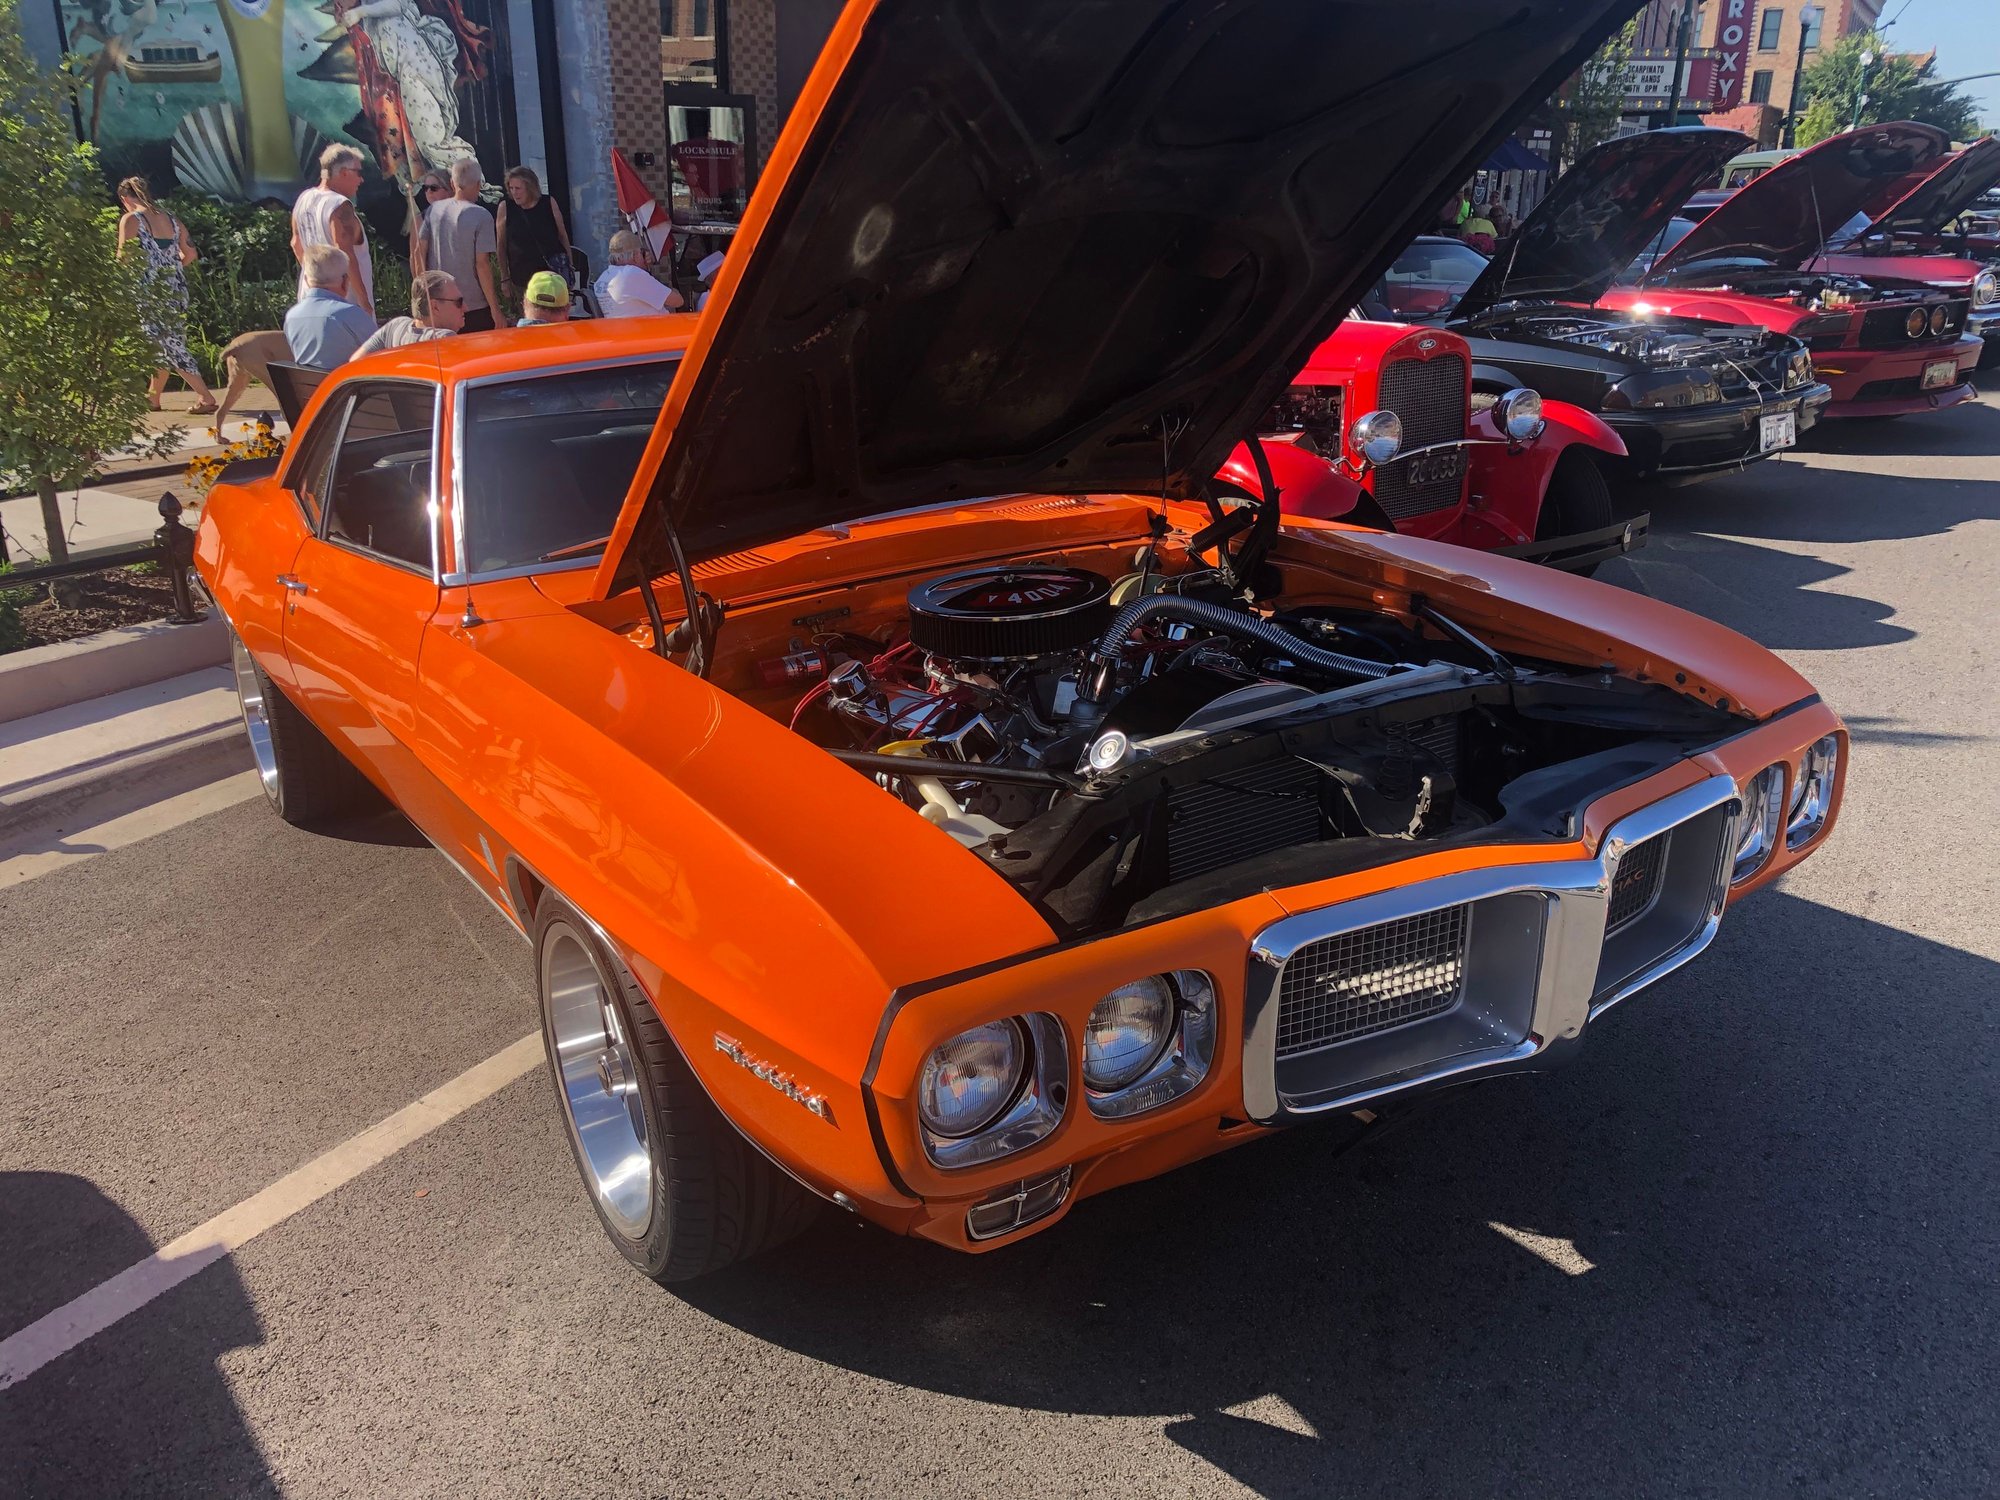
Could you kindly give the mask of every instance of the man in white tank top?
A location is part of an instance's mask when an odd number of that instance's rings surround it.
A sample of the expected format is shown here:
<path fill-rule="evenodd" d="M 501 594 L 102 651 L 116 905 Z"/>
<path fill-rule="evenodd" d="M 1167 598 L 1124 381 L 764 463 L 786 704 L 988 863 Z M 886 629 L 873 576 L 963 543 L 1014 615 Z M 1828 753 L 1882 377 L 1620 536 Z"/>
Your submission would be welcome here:
<path fill-rule="evenodd" d="M 349 297 L 373 317 L 373 273 L 368 244 L 352 201 L 363 180 L 363 157 L 352 145 L 330 144 L 320 155 L 321 185 L 303 190 L 292 211 L 292 251 L 303 266 L 304 251 L 313 244 L 342 249 L 355 273 L 348 278 Z M 303 298 L 307 289 L 303 268 L 300 273 L 298 296 Z"/>

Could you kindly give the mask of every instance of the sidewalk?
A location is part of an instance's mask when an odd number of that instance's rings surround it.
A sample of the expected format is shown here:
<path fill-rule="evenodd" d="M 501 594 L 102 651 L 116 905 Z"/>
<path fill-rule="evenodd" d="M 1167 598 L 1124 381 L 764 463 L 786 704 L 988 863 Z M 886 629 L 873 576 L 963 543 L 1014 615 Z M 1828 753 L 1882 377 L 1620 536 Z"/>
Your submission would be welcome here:
<path fill-rule="evenodd" d="M 245 771 L 251 764 L 229 667 L 216 666 L 0 725 L 0 863 L 24 854 L 61 856 L 75 830 L 97 826 Z M 247 778 L 254 795 L 254 773 Z"/>

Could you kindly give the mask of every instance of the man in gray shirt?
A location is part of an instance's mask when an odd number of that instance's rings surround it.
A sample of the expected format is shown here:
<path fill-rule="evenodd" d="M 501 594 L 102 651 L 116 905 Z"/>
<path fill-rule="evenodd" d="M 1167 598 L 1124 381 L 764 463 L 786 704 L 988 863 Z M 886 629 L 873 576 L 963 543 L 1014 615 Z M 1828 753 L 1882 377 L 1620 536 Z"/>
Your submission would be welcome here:
<path fill-rule="evenodd" d="M 432 204 L 425 214 L 419 234 L 423 265 L 450 274 L 465 298 L 463 332 L 488 331 L 495 327 L 494 310 L 498 305 L 493 268 L 496 240 L 493 216 L 478 199 L 483 179 L 479 162 L 468 157 L 452 164 L 453 197 Z"/>
<path fill-rule="evenodd" d="M 376 331 L 373 317 L 346 297 L 351 264 L 344 250 L 317 244 L 304 247 L 301 262 L 307 289 L 285 317 L 284 335 L 297 364 L 328 371 L 347 361 L 358 347 Z"/>
<path fill-rule="evenodd" d="M 384 323 L 356 352 L 353 358 L 358 359 L 385 349 L 395 348 L 451 335 L 461 329 L 464 319 L 464 300 L 452 278 L 441 270 L 423 270 L 413 276 L 411 290 L 411 315 L 395 317 Z"/>

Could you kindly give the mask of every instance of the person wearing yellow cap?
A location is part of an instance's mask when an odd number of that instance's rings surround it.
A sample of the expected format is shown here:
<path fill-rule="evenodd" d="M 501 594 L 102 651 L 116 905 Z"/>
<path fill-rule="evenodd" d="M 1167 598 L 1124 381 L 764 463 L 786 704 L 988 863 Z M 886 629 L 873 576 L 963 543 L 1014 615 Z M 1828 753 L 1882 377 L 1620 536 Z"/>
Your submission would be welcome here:
<path fill-rule="evenodd" d="M 544 270 L 534 273 L 528 280 L 523 295 L 523 317 L 518 321 L 517 327 L 531 327 L 568 321 L 570 317 L 570 296 L 568 287 L 558 273 Z"/>

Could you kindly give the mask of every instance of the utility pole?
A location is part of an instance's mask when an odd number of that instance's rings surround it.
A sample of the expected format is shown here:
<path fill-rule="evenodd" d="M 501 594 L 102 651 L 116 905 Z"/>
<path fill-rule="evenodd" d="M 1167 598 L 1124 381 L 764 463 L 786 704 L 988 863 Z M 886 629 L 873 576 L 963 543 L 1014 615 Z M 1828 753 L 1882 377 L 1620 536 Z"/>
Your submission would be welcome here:
<path fill-rule="evenodd" d="M 1799 106 L 1799 92 L 1802 80 L 1807 38 L 1813 26 L 1819 24 L 1825 14 L 1822 7 L 1805 5 L 1799 11 L 1799 35 L 1796 52 L 1794 73 L 1781 145 L 1788 149 L 1794 147 Z"/>

